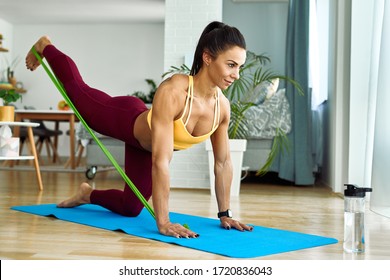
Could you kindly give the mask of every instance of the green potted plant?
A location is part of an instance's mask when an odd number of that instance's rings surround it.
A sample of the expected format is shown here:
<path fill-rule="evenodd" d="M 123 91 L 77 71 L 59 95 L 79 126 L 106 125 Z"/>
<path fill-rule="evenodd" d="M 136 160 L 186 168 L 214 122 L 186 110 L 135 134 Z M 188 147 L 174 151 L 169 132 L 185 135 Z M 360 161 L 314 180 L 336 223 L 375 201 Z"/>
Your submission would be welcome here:
<path fill-rule="evenodd" d="M 21 98 L 21 95 L 15 91 L 15 89 L 11 87 L 3 85 L 0 85 L 0 97 L 3 101 L 3 106 L 0 106 L 0 121 L 5 121 L 10 122 L 14 121 L 14 106 L 9 105 L 14 102 L 15 102 Z"/>
<path fill-rule="evenodd" d="M 134 96 L 139 98 L 146 104 L 151 104 L 153 100 L 155 94 L 157 90 L 157 85 L 155 81 L 151 79 L 145 79 L 146 83 L 148 84 L 150 89 L 148 94 L 147 92 L 147 94 L 142 91 L 137 91 L 132 94 Z"/>

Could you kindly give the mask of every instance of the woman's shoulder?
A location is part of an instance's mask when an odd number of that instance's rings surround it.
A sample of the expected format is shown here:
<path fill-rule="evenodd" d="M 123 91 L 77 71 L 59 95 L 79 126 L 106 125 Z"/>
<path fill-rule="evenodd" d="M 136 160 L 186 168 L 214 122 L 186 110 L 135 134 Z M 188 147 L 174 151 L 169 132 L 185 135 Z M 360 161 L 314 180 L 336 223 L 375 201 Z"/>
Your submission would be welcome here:
<path fill-rule="evenodd" d="M 182 91 L 186 91 L 188 88 L 188 75 L 180 74 L 175 74 L 165 80 L 161 83 L 159 87 L 160 91 L 168 91 L 172 93 L 181 93 Z"/>
<path fill-rule="evenodd" d="M 229 121 L 230 117 L 230 102 L 228 99 L 220 89 L 219 91 L 220 110 L 221 116 L 221 121 L 225 120 Z"/>
<path fill-rule="evenodd" d="M 176 85 L 178 86 L 183 85 L 187 85 L 188 87 L 189 76 L 184 74 L 175 74 L 163 81 L 161 85 Z"/>

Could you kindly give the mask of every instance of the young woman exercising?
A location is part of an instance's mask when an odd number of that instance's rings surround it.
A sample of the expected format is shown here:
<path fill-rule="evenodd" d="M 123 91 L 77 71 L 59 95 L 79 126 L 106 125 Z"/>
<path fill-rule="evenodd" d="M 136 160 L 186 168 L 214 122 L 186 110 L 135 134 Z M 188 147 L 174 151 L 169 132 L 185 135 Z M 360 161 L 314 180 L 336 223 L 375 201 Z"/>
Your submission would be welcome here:
<path fill-rule="evenodd" d="M 215 162 L 215 186 L 221 226 L 227 229 L 234 228 L 241 231 L 252 230 L 252 227 L 231 218 L 230 209 L 230 191 L 232 176 L 232 169 L 227 130 L 230 118 L 230 107 L 229 102 L 221 91 L 230 86 L 239 76 L 239 70 L 246 60 L 245 41 L 241 33 L 235 28 L 219 22 L 212 22 L 204 30 L 198 42 L 190 75 L 175 75 L 161 83 L 155 95 L 150 111 L 140 99 L 130 96 L 112 97 L 101 91 L 90 87 L 83 80 L 73 60 L 55 47 L 47 36 L 41 37 L 34 46 L 37 52 L 46 59 L 56 76 L 63 85 L 69 97 L 84 119 L 92 129 L 102 134 L 124 141 L 125 145 L 125 172 L 146 199 L 152 198 L 158 230 L 161 234 L 176 237 L 198 237 L 198 234 L 178 224 L 171 223 L 169 217 L 169 194 L 170 188 L 169 165 L 174 151 L 188 148 L 211 137 Z M 73 207 L 88 203 L 100 205 L 114 212 L 127 216 L 137 216 L 144 206 L 128 186 L 123 189 L 95 190 L 87 183 L 82 183 L 75 195 L 57 205 L 59 207 Z M 26 58 L 27 69 L 34 70 L 39 66 L 39 62 L 31 51 Z"/>

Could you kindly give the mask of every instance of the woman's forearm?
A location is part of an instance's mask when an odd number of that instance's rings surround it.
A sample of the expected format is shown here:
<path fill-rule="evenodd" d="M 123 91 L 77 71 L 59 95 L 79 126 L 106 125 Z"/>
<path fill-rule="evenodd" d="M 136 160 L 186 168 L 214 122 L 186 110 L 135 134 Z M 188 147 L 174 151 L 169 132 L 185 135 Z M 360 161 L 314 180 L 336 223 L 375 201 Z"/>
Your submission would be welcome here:
<path fill-rule="evenodd" d="M 155 212 L 157 225 L 159 228 L 163 225 L 170 222 L 169 217 L 169 194 L 170 190 L 169 169 L 167 168 L 163 168 L 153 165 L 152 170 L 152 195 L 153 207 Z"/>
<path fill-rule="evenodd" d="M 215 163 L 215 170 L 214 168 L 215 176 L 215 187 L 216 195 L 218 206 L 218 211 L 225 211 L 230 208 L 230 193 L 232 178 L 232 170 L 233 172 L 231 161 L 227 161 L 222 164 Z"/>

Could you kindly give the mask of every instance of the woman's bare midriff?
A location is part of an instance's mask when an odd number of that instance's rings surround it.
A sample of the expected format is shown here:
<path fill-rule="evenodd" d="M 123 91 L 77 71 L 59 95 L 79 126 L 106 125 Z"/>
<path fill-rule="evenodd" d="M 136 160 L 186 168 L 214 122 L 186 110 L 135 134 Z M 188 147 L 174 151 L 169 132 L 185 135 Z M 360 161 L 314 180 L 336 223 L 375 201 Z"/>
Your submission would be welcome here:
<path fill-rule="evenodd" d="M 152 151 L 151 138 L 152 140 L 151 131 L 149 125 L 147 121 L 147 117 L 149 110 L 147 110 L 140 114 L 137 118 L 134 125 L 134 130 L 133 132 L 135 137 L 143 148 L 148 151 Z"/>

